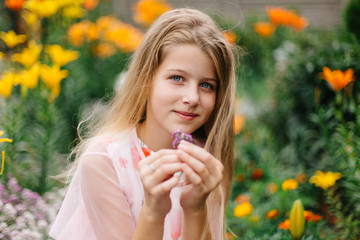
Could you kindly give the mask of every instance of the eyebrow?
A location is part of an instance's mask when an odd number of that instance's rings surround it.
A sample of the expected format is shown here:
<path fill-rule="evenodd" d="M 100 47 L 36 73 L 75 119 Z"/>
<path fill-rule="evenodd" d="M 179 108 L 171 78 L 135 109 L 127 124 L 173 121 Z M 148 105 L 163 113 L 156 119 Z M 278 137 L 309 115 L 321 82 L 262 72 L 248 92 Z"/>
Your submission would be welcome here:
<path fill-rule="evenodd" d="M 168 69 L 165 71 L 172 72 L 179 72 L 186 75 L 190 75 L 188 72 L 181 69 Z M 217 83 L 218 83 L 218 79 L 214 78 L 211 78 L 205 77 L 201 79 L 211 81 L 213 81 Z"/>

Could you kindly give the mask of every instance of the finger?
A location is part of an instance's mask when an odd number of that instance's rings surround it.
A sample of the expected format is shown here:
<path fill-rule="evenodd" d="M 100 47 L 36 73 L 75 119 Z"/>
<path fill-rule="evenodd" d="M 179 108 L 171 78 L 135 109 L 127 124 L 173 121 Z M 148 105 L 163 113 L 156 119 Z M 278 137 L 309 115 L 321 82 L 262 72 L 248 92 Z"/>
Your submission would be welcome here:
<path fill-rule="evenodd" d="M 181 160 L 194 170 L 197 174 L 201 175 L 202 178 L 208 178 L 209 174 L 209 172 L 206 165 L 201 161 L 194 158 L 185 152 L 181 150 L 180 149 L 177 153 L 179 157 L 180 161 Z"/>
<path fill-rule="evenodd" d="M 201 186 L 203 183 L 203 179 L 190 167 L 186 164 L 183 164 L 183 172 L 185 176 L 185 185 L 188 184 L 193 184 L 197 186 Z"/>
<path fill-rule="evenodd" d="M 181 163 L 181 161 L 175 153 L 173 151 L 173 153 L 163 156 L 157 159 L 151 163 L 150 164 L 146 164 L 145 170 L 145 174 L 150 174 L 150 175 L 156 172 L 157 172 L 157 170 L 163 166 L 166 166 L 166 164 L 175 163 Z"/>
<path fill-rule="evenodd" d="M 178 163 L 166 163 L 157 168 L 153 175 L 152 175 L 156 180 L 161 181 L 162 181 L 167 178 L 174 175 L 177 172 L 182 170 L 182 163 L 180 162 L 176 162 Z"/>
<path fill-rule="evenodd" d="M 189 143 L 185 141 L 181 141 L 180 145 L 179 145 L 178 149 L 182 150 L 194 158 L 204 163 L 210 174 L 215 174 L 217 175 L 223 172 L 223 166 L 221 162 L 214 157 L 208 152 L 204 149 L 191 143 Z"/>
<path fill-rule="evenodd" d="M 181 161 L 178 157 L 176 151 L 172 151 L 172 152 L 165 155 L 161 155 L 151 163 L 156 168 L 163 165 L 167 163 L 172 163 L 181 162 Z"/>
<path fill-rule="evenodd" d="M 152 154 L 145 158 L 141 161 L 139 161 L 146 164 L 150 164 L 155 161 L 156 161 L 156 159 L 169 155 L 174 154 L 175 150 L 171 149 L 163 149 L 161 150 L 160 150 Z"/>
<path fill-rule="evenodd" d="M 156 168 L 166 162 L 176 162 L 177 160 L 175 156 L 175 151 L 173 150 L 160 150 L 160 151 L 151 155 L 146 158 L 141 160 L 138 165 L 138 167 L 141 175 L 142 174 L 144 170 L 146 174 L 151 173 L 151 168 L 149 167 L 152 163 L 156 170 Z"/>
<path fill-rule="evenodd" d="M 152 172 L 145 174 L 141 177 L 144 187 L 145 188 L 149 190 L 161 184 L 174 176 L 175 173 L 181 170 L 182 170 L 182 165 L 179 161 L 179 163 L 168 163 L 161 166 L 155 171 L 151 170 L 153 169 L 148 170 Z"/>
<path fill-rule="evenodd" d="M 155 186 L 152 191 L 152 194 L 156 195 L 159 194 L 169 194 L 172 188 L 176 186 L 179 182 L 179 177 L 175 176 L 174 176 L 163 182 L 162 183 Z"/>

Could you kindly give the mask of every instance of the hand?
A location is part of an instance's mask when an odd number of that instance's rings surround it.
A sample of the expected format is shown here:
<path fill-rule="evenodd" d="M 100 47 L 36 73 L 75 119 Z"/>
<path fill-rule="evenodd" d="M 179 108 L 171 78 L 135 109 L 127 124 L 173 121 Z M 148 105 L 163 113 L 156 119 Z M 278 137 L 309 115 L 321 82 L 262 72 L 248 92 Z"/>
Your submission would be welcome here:
<path fill-rule="evenodd" d="M 182 170 L 182 164 L 177 155 L 175 150 L 161 150 L 153 154 L 140 161 L 138 166 L 141 180 L 143 184 L 145 197 L 145 202 L 143 208 L 146 208 L 146 212 L 151 215 L 157 219 L 165 218 L 166 214 L 170 211 L 171 207 L 170 191 L 173 187 L 177 185 L 179 181 L 179 177 L 174 176 L 175 173 Z"/>
<path fill-rule="evenodd" d="M 185 184 L 183 188 L 180 200 L 180 203 L 184 211 L 189 210 L 194 211 L 202 209 L 205 205 L 204 204 L 210 192 L 215 189 L 222 180 L 223 176 L 223 170 L 224 168 L 221 162 L 204 149 L 191 143 L 182 140 L 178 148 L 177 154 L 182 162 L 184 162 L 182 169 L 185 176 Z"/>

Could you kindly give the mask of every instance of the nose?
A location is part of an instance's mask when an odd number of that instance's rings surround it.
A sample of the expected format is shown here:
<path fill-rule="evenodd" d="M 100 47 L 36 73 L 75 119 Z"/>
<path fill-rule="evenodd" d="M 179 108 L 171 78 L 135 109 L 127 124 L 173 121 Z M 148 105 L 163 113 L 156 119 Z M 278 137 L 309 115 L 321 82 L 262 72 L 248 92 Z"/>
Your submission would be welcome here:
<path fill-rule="evenodd" d="M 188 105 L 192 107 L 193 106 L 197 106 L 195 105 L 199 104 L 200 98 L 199 94 L 199 90 L 197 86 L 198 85 L 193 84 L 189 84 L 186 88 L 183 89 L 183 100 L 182 98 L 183 103 Z"/>

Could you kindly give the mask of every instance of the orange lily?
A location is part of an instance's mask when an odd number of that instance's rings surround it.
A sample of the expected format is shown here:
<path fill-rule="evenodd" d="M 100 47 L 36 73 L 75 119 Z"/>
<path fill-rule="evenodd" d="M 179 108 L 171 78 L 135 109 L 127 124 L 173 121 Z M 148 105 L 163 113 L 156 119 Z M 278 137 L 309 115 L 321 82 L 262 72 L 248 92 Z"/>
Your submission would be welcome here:
<path fill-rule="evenodd" d="M 99 0 L 84 0 L 83 3 L 82 2 L 84 8 L 89 11 L 93 10 L 98 4 L 99 2 Z"/>
<path fill-rule="evenodd" d="M 5 3 L 6 7 L 7 7 L 12 10 L 17 11 L 21 10 L 25 0 L 5 0 Z"/>
<path fill-rule="evenodd" d="M 236 42 L 236 36 L 234 32 L 229 30 L 225 31 L 224 30 L 223 34 L 225 38 L 226 41 L 231 44 L 235 44 Z"/>
<path fill-rule="evenodd" d="M 325 66 L 324 68 L 323 66 L 323 71 L 319 75 L 320 78 L 326 80 L 334 91 L 336 91 L 336 92 L 341 90 L 350 83 L 350 82 L 355 81 L 354 73 L 353 69 L 347 69 L 344 73 L 340 70 L 335 70 L 333 71 L 329 68 Z"/>
<path fill-rule="evenodd" d="M 256 32 L 260 35 L 267 38 L 271 36 L 274 32 L 276 29 L 276 27 L 272 24 L 268 22 L 258 22 L 254 24 L 254 28 L 255 32 Z"/>
<path fill-rule="evenodd" d="M 133 7 L 135 13 L 134 16 L 134 21 L 147 27 L 148 27 L 161 15 L 166 12 L 172 9 L 171 5 L 167 4 L 166 1 L 156 0 L 140 0 L 140 1 L 136 3 Z"/>

